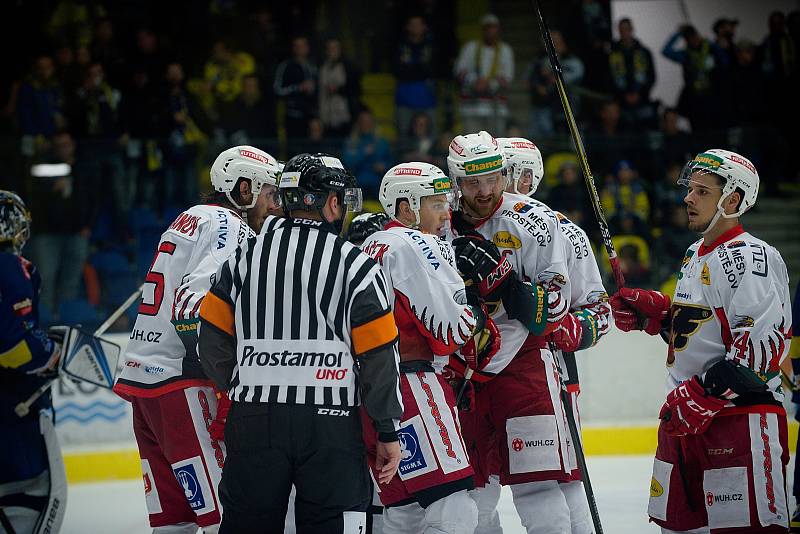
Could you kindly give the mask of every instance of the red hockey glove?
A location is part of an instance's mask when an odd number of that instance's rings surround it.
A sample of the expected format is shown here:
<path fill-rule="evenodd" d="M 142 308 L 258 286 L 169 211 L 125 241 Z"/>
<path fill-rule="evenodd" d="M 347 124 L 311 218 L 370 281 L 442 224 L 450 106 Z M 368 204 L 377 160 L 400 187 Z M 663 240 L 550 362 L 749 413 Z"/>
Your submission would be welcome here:
<path fill-rule="evenodd" d="M 652 336 L 661 333 L 662 323 L 668 316 L 670 307 L 670 298 L 659 291 L 623 287 L 609 299 L 616 325 L 621 331 L 643 330 Z"/>
<path fill-rule="evenodd" d="M 481 237 L 472 235 L 455 238 L 452 243 L 455 254 L 456 265 L 465 280 L 470 280 L 477 285 L 480 296 L 489 301 L 497 301 L 501 299 L 505 288 L 513 272 L 513 267 L 506 257 L 502 255 L 494 243 Z"/>
<path fill-rule="evenodd" d="M 583 327 L 581 322 L 573 313 L 568 313 L 553 331 L 548 335 L 547 340 L 560 350 L 566 352 L 576 352 L 580 347 L 583 335 Z"/>
<path fill-rule="evenodd" d="M 229 410 L 231 405 L 231 401 L 225 392 L 216 391 L 215 393 L 217 398 L 217 411 L 216 416 L 209 426 L 208 429 L 212 440 L 219 441 L 224 441 L 224 430 Z"/>
<path fill-rule="evenodd" d="M 667 395 L 667 399 L 661 410 L 659 415 L 666 433 L 675 436 L 683 436 L 691 434 L 699 434 L 705 432 L 711 423 L 714 416 L 727 404 L 726 400 L 715 397 L 707 393 L 696 375 L 690 379 L 683 382 Z"/>
<path fill-rule="evenodd" d="M 501 338 L 499 330 L 493 320 L 487 315 L 484 327 L 471 338 L 460 350 L 461 355 L 465 361 L 465 365 L 461 359 L 450 357 L 450 364 L 452 368 L 463 376 L 465 374 L 467 366 L 473 369 L 475 373 L 471 379 L 477 382 L 486 382 L 493 376 L 481 373 L 499 350 L 501 345 Z M 457 367 L 461 364 L 461 368 Z"/>

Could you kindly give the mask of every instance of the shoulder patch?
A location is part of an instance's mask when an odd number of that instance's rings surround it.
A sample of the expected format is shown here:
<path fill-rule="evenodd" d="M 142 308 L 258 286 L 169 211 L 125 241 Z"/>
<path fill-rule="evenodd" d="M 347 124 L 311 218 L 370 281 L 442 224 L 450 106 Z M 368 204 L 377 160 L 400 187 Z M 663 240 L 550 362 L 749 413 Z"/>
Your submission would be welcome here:
<path fill-rule="evenodd" d="M 710 276 L 708 265 L 704 263 L 703 268 L 701 274 L 701 282 L 705 285 L 711 285 L 711 281 Z"/>
<path fill-rule="evenodd" d="M 516 236 L 507 231 L 501 231 L 494 234 L 492 241 L 500 248 L 513 249 L 520 249 L 522 245 L 520 239 Z"/>
<path fill-rule="evenodd" d="M 176 233 L 191 241 L 196 241 L 199 236 L 197 230 L 201 221 L 201 217 L 188 212 L 184 212 L 179 214 L 169 227 L 168 231 Z"/>

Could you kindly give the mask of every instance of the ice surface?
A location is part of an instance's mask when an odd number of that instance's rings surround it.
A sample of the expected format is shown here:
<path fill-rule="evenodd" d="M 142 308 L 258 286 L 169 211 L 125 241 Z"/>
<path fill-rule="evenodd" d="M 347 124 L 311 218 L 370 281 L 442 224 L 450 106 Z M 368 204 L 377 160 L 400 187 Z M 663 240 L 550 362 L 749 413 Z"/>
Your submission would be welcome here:
<path fill-rule="evenodd" d="M 652 461 L 652 456 L 594 456 L 587 459 L 599 506 L 605 532 L 616 534 L 643 534 L 660 532 L 654 525 L 648 524 L 646 512 L 650 481 Z M 150 531 L 148 524 L 142 485 L 139 480 L 70 485 L 66 516 L 62 530 L 62 534 L 143 534 Z M 514 508 L 509 488 L 504 488 L 499 506 L 505 533 L 510 534 L 524 533 Z"/>

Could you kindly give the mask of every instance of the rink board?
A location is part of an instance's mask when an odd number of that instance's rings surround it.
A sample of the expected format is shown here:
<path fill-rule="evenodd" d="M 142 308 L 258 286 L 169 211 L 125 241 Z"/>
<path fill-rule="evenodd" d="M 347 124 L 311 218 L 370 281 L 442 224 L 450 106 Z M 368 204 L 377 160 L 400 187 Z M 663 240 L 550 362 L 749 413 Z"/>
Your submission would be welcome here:
<path fill-rule="evenodd" d="M 142 477 L 138 452 L 134 447 L 116 450 L 112 449 L 96 451 L 86 450 L 65 451 L 64 457 L 68 481 L 72 483 L 112 480 L 133 479 Z M 584 427 L 583 432 L 586 455 L 649 455 L 654 453 L 656 448 L 656 427 Z M 789 449 L 794 450 L 798 434 L 798 422 L 789 421 Z"/>

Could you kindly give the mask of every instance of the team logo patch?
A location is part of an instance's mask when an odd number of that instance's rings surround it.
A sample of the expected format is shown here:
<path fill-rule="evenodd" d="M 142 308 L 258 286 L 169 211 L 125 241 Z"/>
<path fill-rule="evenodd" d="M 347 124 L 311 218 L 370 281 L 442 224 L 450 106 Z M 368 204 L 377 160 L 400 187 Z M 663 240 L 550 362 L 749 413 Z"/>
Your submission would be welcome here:
<path fill-rule="evenodd" d="M 192 458 L 172 465 L 173 472 L 191 509 L 198 515 L 213 512 L 216 508 L 209 481 L 202 462 L 198 455 Z"/>
<path fill-rule="evenodd" d="M 303 201 L 305 205 L 310 206 L 314 204 L 315 200 L 315 195 L 311 194 L 312 193 L 308 193 L 303 196 Z"/>
<path fill-rule="evenodd" d="M 664 491 L 663 487 L 655 477 L 651 477 L 650 492 L 650 497 L 659 497 L 663 495 Z"/>
<path fill-rule="evenodd" d="M 711 285 L 710 277 L 710 273 L 707 264 L 704 264 L 701 274 L 701 282 L 705 285 Z"/>
<path fill-rule="evenodd" d="M 512 209 L 516 212 L 522 214 L 526 213 L 531 210 L 533 206 L 524 202 L 517 202 L 519 203 L 515 203 Z"/>
<path fill-rule="evenodd" d="M 731 242 L 727 244 L 727 248 L 730 249 L 741 248 L 746 246 L 745 242 L 741 240 L 737 240 L 735 241 L 731 241 Z"/>
<path fill-rule="evenodd" d="M 506 231 L 500 231 L 495 234 L 493 238 L 493 242 L 500 248 L 513 249 L 520 249 L 522 245 L 520 239 L 516 236 Z"/>

